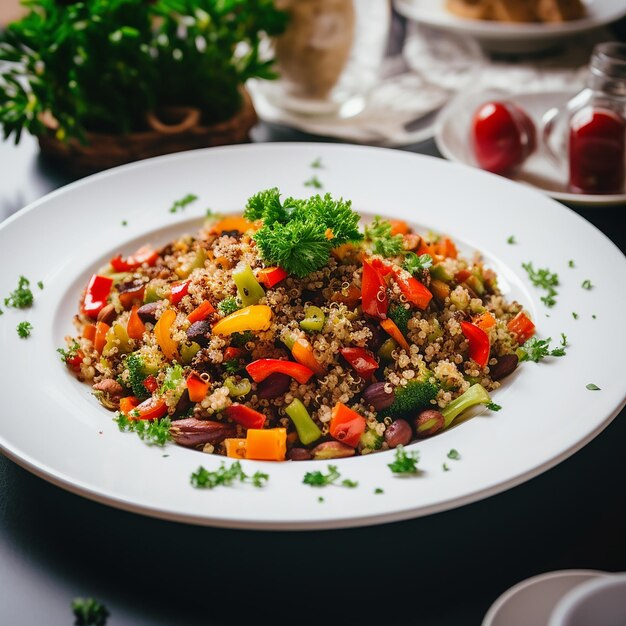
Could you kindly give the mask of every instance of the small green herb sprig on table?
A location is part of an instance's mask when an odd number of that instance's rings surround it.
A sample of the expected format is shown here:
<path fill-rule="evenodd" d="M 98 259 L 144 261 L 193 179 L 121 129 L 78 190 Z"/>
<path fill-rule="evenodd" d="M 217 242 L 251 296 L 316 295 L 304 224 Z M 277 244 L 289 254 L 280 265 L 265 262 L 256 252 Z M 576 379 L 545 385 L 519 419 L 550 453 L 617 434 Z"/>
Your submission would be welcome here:
<path fill-rule="evenodd" d="M 93 598 L 75 598 L 71 604 L 72 611 L 75 619 L 74 626 L 105 626 L 110 614 L 105 606 Z"/>
<path fill-rule="evenodd" d="M 251 476 L 245 473 L 239 461 L 234 461 L 228 468 L 223 461 L 218 469 L 214 471 L 210 471 L 201 466 L 191 475 L 190 479 L 191 485 L 197 488 L 212 489 L 218 486 L 231 486 L 234 482 L 249 483 L 256 487 L 263 487 L 269 479 L 269 474 L 258 471 Z"/>
<path fill-rule="evenodd" d="M 53 0 L 29 0 L 23 4 L 30 10 L 23 18 L 9 25 L 0 36 L 0 59 L 9 63 L 0 70 L 0 120 L 5 138 L 13 135 L 17 144 L 24 130 L 39 137 L 55 126 L 57 139 L 75 138 L 84 139 L 86 131 L 121 133 L 144 130 L 146 114 L 159 106 L 172 104 L 196 107 L 203 112 L 203 123 L 210 124 L 228 119 L 238 111 L 242 102 L 241 89 L 249 78 L 273 79 L 273 59 L 262 56 L 260 49 L 263 35 L 280 35 L 287 23 L 287 14 L 277 9 L 274 0 L 131 0 L 72 2 Z"/>

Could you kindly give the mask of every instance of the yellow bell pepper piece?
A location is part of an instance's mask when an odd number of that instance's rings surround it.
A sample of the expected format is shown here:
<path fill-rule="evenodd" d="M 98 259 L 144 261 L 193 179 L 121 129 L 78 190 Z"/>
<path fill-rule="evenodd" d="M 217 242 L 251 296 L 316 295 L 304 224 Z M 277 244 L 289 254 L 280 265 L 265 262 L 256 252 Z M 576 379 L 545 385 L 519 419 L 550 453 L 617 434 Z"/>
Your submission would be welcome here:
<path fill-rule="evenodd" d="M 225 317 L 215 324 L 213 328 L 213 333 L 220 335 L 229 335 L 233 333 L 248 331 L 260 331 L 269 329 L 271 322 L 272 312 L 269 306 L 265 305 L 252 305 L 243 308 Z"/>
<path fill-rule="evenodd" d="M 242 459 L 246 458 L 246 439 L 240 438 L 226 438 L 224 441 L 226 452 L 227 457 Z"/>
<path fill-rule="evenodd" d="M 171 328 L 176 318 L 176 312 L 170 308 L 164 311 L 154 327 L 154 332 L 158 343 L 164 355 L 169 361 L 178 360 L 178 344 L 171 338 Z"/>
<path fill-rule="evenodd" d="M 246 459 L 277 461 L 284 461 L 286 454 L 286 428 L 273 428 L 271 429 L 248 429 L 246 443 Z"/>

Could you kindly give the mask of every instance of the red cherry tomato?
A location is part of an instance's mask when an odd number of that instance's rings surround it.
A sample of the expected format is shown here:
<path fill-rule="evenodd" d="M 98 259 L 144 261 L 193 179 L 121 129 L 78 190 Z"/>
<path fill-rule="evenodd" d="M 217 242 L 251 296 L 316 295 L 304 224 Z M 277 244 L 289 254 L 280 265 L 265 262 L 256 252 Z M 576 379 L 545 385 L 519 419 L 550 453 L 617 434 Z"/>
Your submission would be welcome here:
<path fill-rule="evenodd" d="M 524 162 L 536 148 L 536 128 L 534 122 L 522 108 L 512 103 L 501 101 L 492 101 L 483 104 L 476 110 L 472 118 L 471 135 L 471 142 L 477 163 L 481 168 L 494 173 L 501 174 L 509 173 Z"/>

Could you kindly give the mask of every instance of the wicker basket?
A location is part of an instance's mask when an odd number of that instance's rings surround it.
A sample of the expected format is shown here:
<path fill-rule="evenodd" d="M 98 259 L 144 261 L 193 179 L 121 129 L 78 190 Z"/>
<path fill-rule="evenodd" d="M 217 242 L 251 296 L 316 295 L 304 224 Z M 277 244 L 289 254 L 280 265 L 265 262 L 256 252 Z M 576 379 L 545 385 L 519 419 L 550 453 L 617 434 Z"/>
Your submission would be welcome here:
<path fill-rule="evenodd" d="M 259 121 L 249 94 L 244 89 L 242 109 L 229 120 L 210 126 L 201 126 L 201 111 L 191 107 L 165 107 L 147 115 L 146 120 L 150 130 L 122 135 L 86 133 L 86 144 L 76 140 L 60 141 L 55 136 L 53 119 L 47 123 L 51 133 L 38 136 L 41 154 L 68 173 L 79 177 L 131 162 L 156 156 L 200 148 L 249 142 L 249 131 Z"/>

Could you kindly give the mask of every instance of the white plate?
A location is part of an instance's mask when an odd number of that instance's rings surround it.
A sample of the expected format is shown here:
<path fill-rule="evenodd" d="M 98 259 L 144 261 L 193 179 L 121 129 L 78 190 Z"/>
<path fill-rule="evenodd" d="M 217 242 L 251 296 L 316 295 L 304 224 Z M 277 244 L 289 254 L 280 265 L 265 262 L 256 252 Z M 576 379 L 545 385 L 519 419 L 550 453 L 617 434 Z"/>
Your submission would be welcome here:
<path fill-rule="evenodd" d="M 43 291 L 35 287 L 35 305 L 28 311 L 6 309 L 0 320 L 1 370 L 3 397 L 0 445 L 5 454 L 36 474 L 71 491 L 117 507 L 162 518 L 215 526 L 263 529 L 311 529 L 361 526 L 417 517 L 452 508 L 498 493 L 541 473 L 574 453 L 604 429 L 625 403 L 626 387 L 621 356 L 626 349 L 622 328 L 626 297 L 618 288 L 626 271 L 626 259 L 609 239 L 574 212 L 533 190 L 503 178 L 440 159 L 392 149 L 328 144 L 278 143 L 214 148 L 152 159 L 92 176 L 53 193 L 19 212 L 0 226 L 0 295 L 14 290 L 19 274 L 44 283 Z M 314 488 L 301 482 L 306 471 L 326 469 L 325 463 L 315 461 L 276 463 L 244 461 L 244 471 L 266 470 L 271 478 L 263 490 L 246 485 L 208 491 L 191 488 L 188 478 L 201 465 L 215 470 L 223 459 L 171 445 L 165 450 L 145 446 L 136 436 L 119 432 L 110 412 L 97 405 L 88 387 L 73 379 L 55 352 L 72 328 L 70 321 L 89 275 L 118 251 L 126 254 L 148 240 L 156 245 L 196 228 L 207 207 L 221 211 L 240 212 L 248 197 L 261 189 L 277 185 L 285 195 L 309 196 L 310 188 L 303 185 L 314 171 L 332 195 L 351 199 L 359 212 L 405 218 L 418 226 L 446 232 L 460 242 L 462 253 L 481 248 L 507 296 L 522 301 L 537 321 L 540 336 L 558 338 L 565 332 L 571 344 L 567 356 L 550 362 L 523 364 L 492 397 L 503 409 L 496 413 L 486 411 L 438 436 L 409 447 L 420 452 L 421 475 L 405 478 L 393 475 L 387 466 L 394 458 L 393 450 L 335 462 L 342 476 L 360 482 L 355 490 L 340 487 Z M 519 266 L 527 260 L 561 275 L 557 305 L 548 311 L 539 299 L 542 293 L 532 286 Z M 170 203 L 190 193 L 201 199 L 180 213 L 169 213 Z M 15 329 L 21 320 L 30 320 L 34 328 L 29 339 L 19 339 Z M 461 461 L 447 459 L 450 448 L 459 450 Z M 311 170 L 310 163 L 321 157 L 323 170 Z M 580 286 L 587 278 L 594 284 L 589 292 Z M 595 383 L 602 391 L 587 391 L 586 384 Z M 519 243 L 510 246 L 506 239 L 513 234 Z"/>
<path fill-rule="evenodd" d="M 504 98 L 511 99 L 526 110 L 536 124 L 539 138 L 541 134 L 541 118 L 546 111 L 554 106 L 561 106 L 575 94 L 571 92 L 533 92 L 512 94 L 496 89 L 486 89 L 460 94 L 451 100 L 440 113 L 436 122 L 435 141 L 440 152 L 445 158 L 478 168 L 470 147 L 469 136 L 472 114 L 480 104 L 493 99 Z M 537 150 L 511 178 L 516 181 L 536 188 L 557 200 L 578 205 L 609 206 L 626 203 L 626 194 L 579 194 L 568 192 L 566 184 L 567 173 L 564 165 L 558 165 L 550 158 L 538 138 L 539 144 Z"/>
<path fill-rule="evenodd" d="M 394 0 L 395 7 L 398 12 L 408 18 L 423 24 L 459 34 L 472 36 L 487 49 L 500 52 L 523 53 L 552 48 L 561 41 L 606 25 L 626 15 L 626 7 L 623 2 L 612 0 L 585 0 L 587 14 L 586 18 L 560 23 L 505 23 L 488 20 L 478 20 L 462 18 L 453 14 L 447 10 L 445 0 Z"/>
<path fill-rule="evenodd" d="M 554 608 L 561 599 L 570 591 L 583 583 L 600 578 L 610 576 L 608 572 L 593 570 L 582 570 L 575 569 L 548 572 L 531 577 L 518 583 L 503 593 L 492 605 L 482 621 L 481 626 L 547 626 L 549 620 Z"/>

